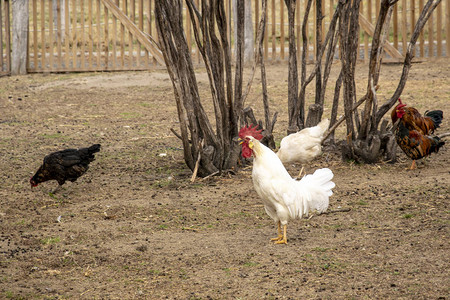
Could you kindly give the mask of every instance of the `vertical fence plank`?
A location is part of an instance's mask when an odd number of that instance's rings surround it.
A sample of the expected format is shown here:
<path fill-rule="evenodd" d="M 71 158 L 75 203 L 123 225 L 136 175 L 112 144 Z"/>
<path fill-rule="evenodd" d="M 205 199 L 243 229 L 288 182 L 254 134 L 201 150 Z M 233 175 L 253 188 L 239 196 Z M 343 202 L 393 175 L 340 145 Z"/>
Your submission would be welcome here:
<path fill-rule="evenodd" d="M 434 49 L 433 30 L 434 18 L 434 14 L 435 13 L 431 14 L 427 22 L 428 22 L 428 55 L 427 55 L 429 58 L 434 57 Z"/>
<path fill-rule="evenodd" d="M 5 33 L 6 49 L 6 53 L 7 57 L 6 60 L 8 73 L 9 72 L 11 71 L 11 36 L 9 31 Z M 4 2 L 5 6 L 5 17 L 4 15 L 5 21 L 5 28 L 7 28 L 11 31 L 11 25 L 10 14 L 11 10 L 10 8 L 10 4 L 9 0 Z"/>
<path fill-rule="evenodd" d="M 119 19 L 120 27 L 120 66 L 123 68 L 125 65 L 125 28 L 121 21 Z M 126 12 L 126 0 L 122 0 L 122 10 L 125 14 Z"/>
<path fill-rule="evenodd" d="M 321 0 L 314 0 L 312 6 L 313 4 L 313 10 L 312 19 L 313 17 L 312 24 L 312 31 L 311 29 L 312 35 L 312 42 L 311 40 L 312 47 L 313 49 L 312 48 L 313 53 L 312 54 L 313 58 L 312 60 L 313 62 L 316 61 L 317 57 L 316 48 L 317 34 L 316 30 L 317 26 L 317 6 L 316 2 Z"/>
<path fill-rule="evenodd" d="M 44 0 L 41 0 L 40 2 L 41 22 L 40 23 L 41 27 L 41 68 L 42 70 L 46 69 L 46 47 L 47 49 L 45 42 L 45 16 L 45 11 Z"/>
<path fill-rule="evenodd" d="M 139 0 L 138 5 L 138 26 L 140 30 L 144 32 L 143 21 L 143 0 Z M 141 65 L 141 46 L 139 42 L 138 45 L 138 50 L 137 63 L 140 67 Z"/>
<path fill-rule="evenodd" d="M 254 13 L 255 22 L 254 29 L 255 34 L 254 35 L 254 39 L 256 42 L 257 34 L 257 30 L 259 26 L 259 20 L 260 16 L 259 9 L 259 0 L 255 0 Z"/>
<path fill-rule="evenodd" d="M 108 70 L 110 69 L 110 60 L 109 58 L 110 54 L 110 50 L 109 31 L 109 16 L 108 18 L 109 13 L 108 9 L 105 5 L 104 7 L 104 25 L 105 23 L 104 30 L 104 45 L 105 57 L 104 59 L 105 69 Z"/>
<path fill-rule="evenodd" d="M 93 69 L 93 54 L 94 56 L 93 49 L 93 0 L 88 0 L 88 48 L 89 57 L 88 60 L 89 69 Z"/>
<path fill-rule="evenodd" d="M 396 49 L 398 49 L 398 44 L 399 46 L 398 39 L 398 10 L 399 4 L 398 2 L 394 5 L 393 14 L 393 44 Z M 405 7 L 402 7 L 402 11 L 403 9 Z"/>
<path fill-rule="evenodd" d="M 285 58 L 285 33 L 284 13 L 284 0 L 280 0 L 280 52 L 281 60 L 284 60 Z"/>
<path fill-rule="evenodd" d="M 364 30 L 363 29 L 363 33 L 364 53 L 364 62 L 367 63 L 368 61 L 368 45 L 369 37 L 366 31 Z M 364 1 L 361 1 L 360 6 L 360 14 L 364 16 Z"/>
<path fill-rule="evenodd" d="M 308 17 L 309 17 L 306 23 L 306 29 L 305 27 L 306 34 L 307 44 L 307 48 L 308 49 L 304 50 L 306 54 L 306 59 L 307 61 L 311 60 L 308 58 L 310 57 L 309 54 L 310 50 L 309 52 L 310 46 L 309 27 L 309 19 L 311 16 L 311 12 Z"/>
<path fill-rule="evenodd" d="M 61 0 L 56 0 L 56 4 L 57 30 L 57 36 L 56 34 L 57 40 L 57 53 L 58 57 L 57 68 L 60 69 L 62 68 L 62 27 L 61 4 Z"/>
<path fill-rule="evenodd" d="M 54 27 L 53 20 L 53 10 L 52 1 L 48 1 L 49 19 L 49 37 L 48 35 L 49 41 L 49 71 L 51 71 L 54 67 L 53 61 L 54 55 L 54 50 L 53 33 L 53 25 Z"/>
<path fill-rule="evenodd" d="M 135 64 L 134 63 L 134 46 L 132 33 L 128 30 L 129 40 L 128 52 L 129 62 L 129 67 L 133 68 Z M 135 11 L 135 0 L 130 0 L 130 1 L 127 5 L 126 9 L 130 19 L 134 24 L 135 21 L 135 15 L 134 17 Z"/>
<path fill-rule="evenodd" d="M 277 48 L 276 41 L 276 1 L 274 0 L 272 0 L 272 19 L 271 17 L 272 22 L 271 26 L 272 30 L 271 32 L 272 44 L 272 60 L 275 61 L 276 59 L 276 46 Z"/>
<path fill-rule="evenodd" d="M 135 67 L 139 68 L 138 58 L 140 54 L 140 48 L 139 50 L 140 44 L 136 38 L 136 45 L 135 45 L 132 34 L 130 34 L 131 44 L 131 57 L 133 58 L 133 62 L 132 66 Z M 133 23 L 136 23 L 136 0 L 131 0 L 130 13 L 130 17 Z M 138 48 L 136 52 L 136 59 L 135 58 L 134 52 L 136 47 L 135 47 L 137 44 Z M 134 61 L 136 60 L 136 64 L 134 64 Z"/>
<path fill-rule="evenodd" d="M 449 57 L 450 57 L 450 4 L 448 0 L 446 2 L 446 40 L 446 56 Z"/>
<path fill-rule="evenodd" d="M 424 57 L 425 56 L 424 53 L 424 33 L 425 27 L 424 27 L 420 34 L 419 40 L 420 56 L 420 57 Z M 419 15 L 422 10 L 423 10 L 424 6 L 424 4 L 423 0 L 419 0 Z"/>
<path fill-rule="evenodd" d="M 112 52 L 113 50 L 112 57 L 112 69 L 116 69 L 117 63 L 117 46 L 116 48 L 117 42 L 117 18 L 112 14 L 113 27 L 112 30 L 113 30 L 112 35 Z M 118 0 L 115 1 L 116 5 L 119 5 Z"/>
<path fill-rule="evenodd" d="M 72 39 L 71 37 L 72 45 L 72 69 L 76 69 L 78 65 L 77 58 L 78 38 L 77 27 L 77 6 L 76 0 L 72 0 Z"/>
<path fill-rule="evenodd" d="M 5 67 L 6 64 L 3 57 L 4 50 L 3 43 L 3 28 L 5 31 L 5 36 L 8 29 L 8 28 L 5 23 L 5 26 L 3 26 L 3 16 L 4 0 L 0 0 L 0 73 L 4 72 L 5 71 L 7 72 L 9 70 L 5 70 Z"/>
<path fill-rule="evenodd" d="M 406 54 L 407 44 L 407 20 L 408 22 L 407 13 L 407 2 L 406 0 L 402 0 L 402 40 L 402 49 L 401 54 L 402 52 L 404 56 Z M 397 47 L 396 47 L 397 49 L 399 48 Z"/>
<path fill-rule="evenodd" d="M 437 6 L 436 10 L 437 22 L 436 27 L 437 33 L 436 32 L 437 51 L 436 58 L 442 57 L 442 28 L 443 30 L 442 24 L 442 8 L 443 2 L 442 2 Z"/>
<path fill-rule="evenodd" d="M 299 62 L 301 58 L 301 50 L 300 52 L 301 46 L 301 23 L 300 2 L 302 1 L 298 0 L 297 0 L 296 5 L 297 5 L 296 10 L 296 23 L 297 47 L 297 61 Z M 333 0 L 329 0 L 331 1 Z"/>
<path fill-rule="evenodd" d="M 101 40 L 101 5 L 100 0 L 96 0 L 96 18 L 97 32 L 96 37 L 97 35 L 96 42 L 96 51 L 97 55 L 96 64 L 97 69 L 101 70 L 101 57 L 102 53 Z M 104 26 L 107 26 L 106 22 Z"/>
<path fill-rule="evenodd" d="M 69 0 L 65 0 L 64 3 L 65 7 L 64 9 L 65 17 L 64 15 L 65 20 L 64 25 L 65 23 L 65 34 L 64 38 L 65 48 L 64 54 L 65 58 L 65 69 L 69 69 L 70 60 L 69 56 L 70 50 L 69 40 L 70 34 L 70 25 L 69 4 Z"/>
<path fill-rule="evenodd" d="M 85 22 L 85 0 L 81 0 L 80 7 L 81 8 L 80 15 L 80 19 L 81 25 L 80 23 L 81 29 L 81 51 L 80 49 L 81 55 L 81 69 L 85 69 L 86 67 L 86 41 L 86 36 L 85 31 L 86 33 Z"/>
<path fill-rule="evenodd" d="M 268 42 L 269 38 L 269 21 L 268 23 L 269 18 L 268 14 L 269 10 L 267 6 L 266 24 L 264 36 L 264 59 L 267 60 L 269 55 L 268 52 L 269 46 Z"/>
<path fill-rule="evenodd" d="M 148 1 L 148 10 L 147 25 L 148 34 L 151 35 L 151 29 L 150 31 L 151 25 L 151 20 L 152 4 L 152 0 Z M 149 52 L 147 49 L 144 49 L 145 53 L 145 63 L 148 67 L 150 65 Z"/>
<path fill-rule="evenodd" d="M 410 0 L 410 7 L 411 7 L 410 11 L 411 23 L 410 21 L 411 31 L 411 36 L 414 31 L 415 25 L 415 0 Z M 412 52 L 412 55 L 415 56 L 416 54 L 416 46 L 414 46 L 414 48 Z"/>
<path fill-rule="evenodd" d="M 38 23 L 37 16 L 37 1 L 33 1 L 32 5 L 33 25 L 33 69 L 36 70 L 38 69 L 38 26 L 37 21 Z M 0 36 L 0 38 L 0 43 L 2 40 Z M 1 18 L 1 14 L 0 12 L 0 16 Z M 30 68 L 30 67 L 31 66 L 27 67 Z"/>

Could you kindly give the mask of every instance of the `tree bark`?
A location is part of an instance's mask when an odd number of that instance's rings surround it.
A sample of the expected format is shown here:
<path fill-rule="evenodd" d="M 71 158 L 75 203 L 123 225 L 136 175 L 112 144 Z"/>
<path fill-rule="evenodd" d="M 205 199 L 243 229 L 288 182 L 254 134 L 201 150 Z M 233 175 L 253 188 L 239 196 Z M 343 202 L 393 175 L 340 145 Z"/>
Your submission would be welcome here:
<path fill-rule="evenodd" d="M 296 0 L 285 0 L 285 5 L 286 3 L 288 13 L 289 31 L 289 51 L 288 84 L 288 105 L 289 123 L 288 134 L 297 131 L 298 127 L 295 121 L 296 117 L 294 114 L 296 111 L 296 105 L 298 101 L 298 92 L 299 84 L 298 73 L 297 52 L 295 36 L 295 18 Z"/>

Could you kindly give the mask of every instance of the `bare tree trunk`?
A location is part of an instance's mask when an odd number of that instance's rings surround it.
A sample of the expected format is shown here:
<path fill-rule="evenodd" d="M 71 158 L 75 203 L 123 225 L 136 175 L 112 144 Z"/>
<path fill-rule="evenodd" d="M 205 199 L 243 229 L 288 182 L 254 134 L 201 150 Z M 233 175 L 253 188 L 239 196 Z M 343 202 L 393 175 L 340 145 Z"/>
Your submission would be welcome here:
<path fill-rule="evenodd" d="M 314 67 L 310 75 L 306 78 L 306 55 L 308 46 L 306 32 L 307 21 L 312 2 L 311 0 L 307 2 L 302 28 L 303 45 L 301 67 L 301 83 L 298 97 L 290 94 L 288 107 L 289 115 L 289 126 L 287 132 L 289 134 L 293 133 L 305 127 L 305 117 L 307 127 L 316 125 L 320 120 L 322 116 L 325 95 L 325 91 L 333 61 L 333 57 L 336 47 L 338 39 L 338 35 L 336 31 L 336 25 L 344 2 L 340 0 L 330 23 L 327 34 L 322 44 L 322 33 L 318 34 L 320 40 L 317 47 L 316 60 Z M 316 90 L 316 99 L 315 103 L 309 107 L 308 117 L 305 116 L 305 104 L 306 88 L 315 77 L 317 86 L 321 87 Z M 296 75 L 297 63 L 295 57 L 295 61 L 289 65 L 289 72 Z M 289 94 L 298 84 L 298 79 L 293 80 L 289 80 Z M 322 78 L 322 58 L 328 45 L 327 57 L 324 66 L 324 72 Z M 323 18 L 321 12 L 321 7 L 318 9 L 317 21 L 320 25 Z M 290 20 L 289 24 L 290 30 L 290 34 L 294 32 L 294 23 Z M 291 46 L 295 49 L 295 43 Z M 291 13 L 295 13 L 294 8 Z M 290 59 L 292 54 L 290 49 Z M 317 27 L 321 30 L 322 26 Z M 294 4 L 290 3 L 291 7 Z M 290 18 L 293 18 L 293 14 Z"/>
<path fill-rule="evenodd" d="M 367 91 L 367 97 L 365 105 L 363 117 L 359 132 L 359 139 L 365 139 L 370 130 L 372 111 L 376 98 L 376 94 L 372 92 L 374 87 L 378 84 L 382 55 L 383 46 L 386 40 L 381 37 L 384 30 L 389 28 L 390 16 L 392 12 L 392 7 L 388 0 L 383 0 L 381 4 L 376 26 L 372 41 L 372 45 L 369 63 L 369 77 Z"/>
<path fill-rule="evenodd" d="M 296 104 L 298 101 L 298 73 L 297 52 L 295 36 L 295 18 L 296 0 L 284 0 L 288 11 L 289 33 L 289 53 L 288 94 L 288 102 L 289 124 L 288 133 L 296 132 L 299 129 L 295 121 L 296 116 L 294 114 L 296 110 Z"/>
<path fill-rule="evenodd" d="M 322 92 L 322 65 L 321 52 L 323 51 L 322 38 L 323 33 L 322 30 L 322 22 L 323 18 L 322 11 L 322 1 L 316 1 L 316 39 L 316 57 L 318 62 L 315 74 L 316 83 L 315 88 L 315 103 L 309 107 L 308 114 L 305 125 L 305 127 L 311 127 L 317 125 L 320 121 L 323 111 L 323 104 L 321 96 Z"/>
<path fill-rule="evenodd" d="M 312 0 L 308 0 L 305 10 L 304 17 L 302 25 L 302 41 L 303 39 L 302 48 L 301 75 L 301 80 L 300 78 L 301 86 L 300 91 L 292 112 L 289 112 L 289 123 L 288 134 L 295 132 L 304 128 L 305 118 L 305 105 L 306 85 L 307 87 L 306 78 L 306 62 L 307 58 L 306 55 L 308 47 L 308 39 L 306 31 L 308 20 L 309 13 L 311 9 L 312 4 Z"/>
<path fill-rule="evenodd" d="M 195 40 L 203 59 L 208 76 L 214 108 L 216 128 L 215 132 L 201 103 L 192 61 L 183 29 L 182 19 L 182 0 L 167 0 L 165 1 L 155 1 L 155 16 L 160 47 L 163 54 L 167 69 L 173 84 L 180 123 L 181 135 L 176 134 L 181 138 L 183 145 L 185 162 L 195 175 L 205 176 L 236 168 L 240 152 L 240 148 L 237 138 L 238 129 L 244 122 L 244 115 L 243 106 L 245 98 L 243 94 L 243 59 L 244 25 L 245 7 L 243 1 L 237 1 L 237 38 L 236 42 L 237 52 L 234 83 L 233 87 L 230 43 L 223 0 L 202 0 L 198 7 L 195 0 L 186 0 L 186 4 L 190 14 Z M 251 80 L 246 88 L 250 88 Z"/>
<path fill-rule="evenodd" d="M 352 107 L 356 97 L 355 84 L 355 77 L 354 79 L 356 61 L 359 45 L 359 5 L 361 0 L 357 0 L 353 1 L 350 1 L 345 4 L 340 19 L 339 29 L 340 35 L 340 42 L 341 58 L 343 77 L 343 84 L 344 90 L 343 94 L 344 100 L 344 109 L 346 117 L 347 133 L 349 137 L 350 148 L 352 148 L 352 144 L 351 142 L 355 135 L 354 123 Z"/>

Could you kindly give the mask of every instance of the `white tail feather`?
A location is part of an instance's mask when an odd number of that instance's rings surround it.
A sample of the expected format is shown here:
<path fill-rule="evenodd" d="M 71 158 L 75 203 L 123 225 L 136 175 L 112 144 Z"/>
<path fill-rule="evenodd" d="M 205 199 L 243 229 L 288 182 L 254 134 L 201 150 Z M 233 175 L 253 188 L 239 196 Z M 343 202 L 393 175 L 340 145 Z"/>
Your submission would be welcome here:
<path fill-rule="evenodd" d="M 332 190 L 335 186 L 335 183 L 331 181 L 333 174 L 331 170 L 326 168 L 316 170 L 313 174 L 304 176 L 301 180 L 297 182 L 297 187 L 294 191 L 296 195 L 290 195 L 284 199 L 288 208 L 291 218 L 301 217 L 309 214 L 309 212 L 316 210 L 319 212 L 323 212 L 327 210 L 329 202 L 329 197 L 333 194 Z"/>

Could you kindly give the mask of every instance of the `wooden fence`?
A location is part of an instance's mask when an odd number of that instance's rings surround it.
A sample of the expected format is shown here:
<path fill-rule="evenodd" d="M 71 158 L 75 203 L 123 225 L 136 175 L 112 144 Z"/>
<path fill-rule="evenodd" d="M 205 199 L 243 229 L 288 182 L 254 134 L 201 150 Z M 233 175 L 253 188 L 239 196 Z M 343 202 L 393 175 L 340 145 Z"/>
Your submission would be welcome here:
<path fill-rule="evenodd" d="M 10 29 L 11 25 L 10 18 L 10 5 L 9 1 L 0 0 L 0 25 L 1 23 L 0 30 L 0 76 L 7 74 L 9 74 L 11 67 L 11 42 Z"/>
<path fill-rule="evenodd" d="M 29 17 L 29 32 L 27 72 L 72 72 L 120 70 L 147 70 L 163 64 L 162 55 L 156 46 L 157 40 L 153 12 L 154 0 L 30 0 Z M 447 57 L 450 52 L 450 43 L 446 43 L 446 38 L 450 36 L 450 0 L 443 0 L 434 12 L 423 31 L 416 46 L 415 55 L 421 59 Z M 424 0 L 399 0 L 394 9 L 390 27 L 389 42 L 385 47 L 387 60 L 402 60 L 415 24 L 424 5 Z M 283 0 L 268 0 L 268 21 L 264 44 L 264 54 L 267 61 L 287 61 L 289 41 L 287 11 Z M 381 0 L 365 0 L 361 2 L 360 20 L 361 30 L 359 59 L 367 61 L 371 40 Z M 11 12 L 10 1 L 0 0 L 0 22 L 3 28 L 0 32 L 0 54 L 1 72 L 9 72 L 11 64 L 10 28 Z M 307 58 L 311 63 L 315 58 L 315 4 L 308 19 L 307 33 L 309 44 Z M 190 46 L 194 62 L 201 63 L 201 58 L 195 44 L 189 18 L 185 9 L 184 18 L 186 37 Z M 299 50 L 302 46 L 301 33 L 301 26 L 306 0 L 298 0 L 296 12 L 296 36 Z M 324 18 L 323 29 L 327 30 L 333 11 L 338 0 L 322 0 Z M 261 0 L 252 0 L 253 26 L 257 28 L 261 12 Z M 225 0 L 226 14 L 231 17 L 231 0 Z M 229 19 L 230 28 L 233 29 L 233 21 Z"/>

